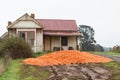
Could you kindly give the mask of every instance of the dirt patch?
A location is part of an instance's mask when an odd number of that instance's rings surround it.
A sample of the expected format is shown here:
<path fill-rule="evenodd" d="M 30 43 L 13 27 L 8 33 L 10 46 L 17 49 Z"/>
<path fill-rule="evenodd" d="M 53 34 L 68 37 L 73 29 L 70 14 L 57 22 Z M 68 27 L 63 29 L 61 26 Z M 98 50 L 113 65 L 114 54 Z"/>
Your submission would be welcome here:
<path fill-rule="evenodd" d="M 88 63 L 90 64 L 75 64 L 65 65 L 61 65 L 45 67 L 50 73 L 50 75 L 48 79 L 46 80 L 104 80 L 108 79 L 111 75 L 111 73 L 106 69 L 98 64 Z"/>

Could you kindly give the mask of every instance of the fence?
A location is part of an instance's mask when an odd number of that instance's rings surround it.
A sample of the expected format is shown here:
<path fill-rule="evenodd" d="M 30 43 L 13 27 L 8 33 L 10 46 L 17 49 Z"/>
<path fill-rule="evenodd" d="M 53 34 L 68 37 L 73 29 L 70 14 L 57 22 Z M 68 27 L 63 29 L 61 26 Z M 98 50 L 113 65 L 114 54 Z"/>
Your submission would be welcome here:
<path fill-rule="evenodd" d="M 2 73 L 7 67 L 11 59 L 10 57 L 10 53 L 7 53 L 7 54 L 1 57 L 0 58 L 0 76 Z"/>

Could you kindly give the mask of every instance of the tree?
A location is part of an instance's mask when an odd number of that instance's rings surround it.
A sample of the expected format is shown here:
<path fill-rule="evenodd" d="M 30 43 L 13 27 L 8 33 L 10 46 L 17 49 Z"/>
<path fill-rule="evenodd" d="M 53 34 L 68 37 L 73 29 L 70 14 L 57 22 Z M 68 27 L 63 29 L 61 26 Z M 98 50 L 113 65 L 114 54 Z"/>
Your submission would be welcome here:
<path fill-rule="evenodd" d="M 103 52 L 104 50 L 104 49 L 100 44 L 96 44 L 95 47 L 95 51 L 99 51 Z"/>
<path fill-rule="evenodd" d="M 95 51 L 95 46 L 96 40 L 95 42 L 94 36 L 95 32 L 94 29 L 89 26 L 85 25 L 80 25 L 79 28 L 79 32 L 83 34 L 83 37 L 81 39 L 81 47 L 83 51 Z"/>

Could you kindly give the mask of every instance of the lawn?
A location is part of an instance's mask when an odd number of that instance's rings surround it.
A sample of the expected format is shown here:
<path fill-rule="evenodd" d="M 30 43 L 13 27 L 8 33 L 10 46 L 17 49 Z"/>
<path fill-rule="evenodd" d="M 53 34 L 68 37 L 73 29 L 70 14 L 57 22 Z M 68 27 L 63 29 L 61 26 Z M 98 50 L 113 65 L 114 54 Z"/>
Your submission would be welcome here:
<path fill-rule="evenodd" d="M 49 75 L 50 73 L 43 68 L 35 66 L 24 65 L 22 62 L 22 59 L 19 59 L 15 60 L 11 60 L 11 61 L 8 67 L 5 71 L 0 77 L 0 80 L 44 80 L 49 77 Z M 120 76 L 119 78 L 120 73 L 120 69 L 119 65 L 120 67 L 120 62 L 111 61 L 113 62 L 106 63 L 102 64 L 104 63 L 100 64 L 100 65 L 107 68 L 112 74 L 112 76 L 107 80 L 120 80 Z M 112 54 L 110 53 L 109 53 L 107 54 Z"/>

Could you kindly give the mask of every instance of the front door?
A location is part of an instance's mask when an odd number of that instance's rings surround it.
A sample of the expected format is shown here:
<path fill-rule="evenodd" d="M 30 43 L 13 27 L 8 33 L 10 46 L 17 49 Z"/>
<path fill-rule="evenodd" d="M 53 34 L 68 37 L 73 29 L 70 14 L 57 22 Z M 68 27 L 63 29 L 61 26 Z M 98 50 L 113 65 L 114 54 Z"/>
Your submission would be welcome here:
<path fill-rule="evenodd" d="M 50 36 L 45 36 L 44 39 L 44 50 L 47 51 L 51 50 L 50 45 Z"/>

